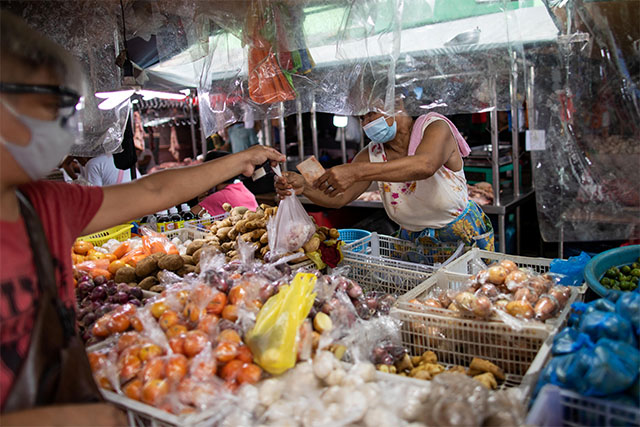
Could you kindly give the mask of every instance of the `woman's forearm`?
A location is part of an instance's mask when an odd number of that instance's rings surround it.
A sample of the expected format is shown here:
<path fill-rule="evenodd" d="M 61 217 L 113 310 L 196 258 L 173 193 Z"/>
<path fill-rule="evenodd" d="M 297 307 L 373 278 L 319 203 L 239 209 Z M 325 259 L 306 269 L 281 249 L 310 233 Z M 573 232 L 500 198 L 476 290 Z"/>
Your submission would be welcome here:
<path fill-rule="evenodd" d="M 433 164 L 424 156 L 415 155 L 386 162 L 358 164 L 357 175 L 357 181 L 364 181 L 369 182 L 373 181 L 392 182 L 400 182 L 424 180 L 432 176 L 439 166 Z"/>

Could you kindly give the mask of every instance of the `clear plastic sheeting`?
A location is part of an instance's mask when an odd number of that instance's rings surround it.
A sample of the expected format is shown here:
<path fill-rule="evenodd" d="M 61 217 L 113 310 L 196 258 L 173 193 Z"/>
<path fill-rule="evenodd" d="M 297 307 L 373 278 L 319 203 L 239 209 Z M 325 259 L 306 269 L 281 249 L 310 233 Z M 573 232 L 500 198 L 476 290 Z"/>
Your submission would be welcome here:
<path fill-rule="evenodd" d="M 529 103 L 529 124 L 531 129 L 545 131 L 544 149 L 532 152 L 538 213 L 542 237 L 547 241 L 621 240 L 639 237 L 640 219 L 640 96 L 639 29 L 640 5 L 636 2 L 550 2 L 548 7 L 562 32 L 557 42 L 544 49 L 530 49 L 526 50 Z"/>
<path fill-rule="evenodd" d="M 121 81 L 121 72 L 114 62 L 118 52 L 117 44 L 119 39 L 120 4 L 116 1 L 89 0 L 80 2 L 73 1 L 65 2 L 11 2 L 3 6 L 25 19 L 28 24 L 69 50 L 82 64 L 87 82 L 87 89 L 85 95 L 84 122 L 84 143 L 72 146 L 71 155 L 92 157 L 102 154 L 116 151 L 120 145 L 130 106 L 128 102 L 108 111 L 99 110 L 96 105 L 101 101 L 93 96 L 94 92 L 120 89 Z"/>

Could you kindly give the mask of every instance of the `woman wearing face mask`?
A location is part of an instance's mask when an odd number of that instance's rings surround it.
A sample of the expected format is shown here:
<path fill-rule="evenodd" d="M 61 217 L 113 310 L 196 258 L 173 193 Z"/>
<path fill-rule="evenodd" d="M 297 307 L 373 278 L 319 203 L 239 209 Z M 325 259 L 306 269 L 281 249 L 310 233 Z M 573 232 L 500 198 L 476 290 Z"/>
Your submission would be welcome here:
<path fill-rule="evenodd" d="M 7 425 L 104 425 L 125 425 L 126 420 L 119 411 L 109 405 L 94 402 L 101 400 L 91 374 L 84 348 L 75 331 L 75 298 L 70 251 L 75 239 L 177 204 L 239 174 L 251 175 L 255 165 L 285 160 L 277 151 L 260 146 L 201 165 L 160 172 L 130 183 L 103 187 L 83 187 L 78 185 L 39 181 L 62 161 L 77 137 L 73 132 L 79 98 L 79 65 L 62 48 L 41 36 L 18 18 L 0 10 L 0 159 L 0 360 L 0 424 Z"/>
<path fill-rule="evenodd" d="M 378 111 L 370 112 L 362 117 L 363 130 L 371 141 L 367 148 L 358 153 L 352 163 L 333 167 L 313 183 L 306 182 L 302 176 L 290 171 L 276 182 L 276 188 L 281 198 L 291 193 L 303 194 L 318 205 L 330 208 L 339 208 L 353 201 L 369 188 L 372 181 L 377 181 L 387 215 L 401 227 L 398 233 L 400 238 L 415 241 L 423 246 L 436 248 L 442 243 L 453 243 L 461 241 L 470 246 L 475 245 L 483 249 L 494 250 L 493 230 L 490 221 L 475 202 L 469 199 L 463 169 L 463 158 L 470 153 L 469 147 L 454 125 L 445 117 L 436 113 L 430 113 L 414 119 L 405 113 L 403 101 L 399 99 L 395 106 L 398 113 L 394 116 L 386 115 Z"/>

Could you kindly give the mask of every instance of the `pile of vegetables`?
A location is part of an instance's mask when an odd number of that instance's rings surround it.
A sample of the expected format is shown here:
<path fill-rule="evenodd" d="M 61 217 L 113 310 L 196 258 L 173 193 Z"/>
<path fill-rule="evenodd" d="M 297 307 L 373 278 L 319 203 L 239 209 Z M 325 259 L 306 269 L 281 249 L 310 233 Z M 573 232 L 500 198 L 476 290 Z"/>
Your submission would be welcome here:
<path fill-rule="evenodd" d="M 382 372 L 408 377 L 425 380 L 431 380 L 440 374 L 445 372 L 462 374 L 470 377 L 479 382 L 488 389 L 496 389 L 498 386 L 498 381 L 504 381 L 506 377 L 503 371 L 496 365 L 486 360 L 479 358 L 474 358 L 467 369 L 459 365 L 453 366 L 448 368 L 438 362 L 436 354 L 432 351 L 426 351 L 420 356 L 409 356 L 402 348 L 400 353 L 402 356 L 394 352 L 395 347 L 391 346 L 387 343 L 383 343 L 379 346 L 375 348 L 372 357 L 374 363 L 378 362 L 376 365 L 376 369 Z"/>
<path fill-rule="evenodd" d="M 465 289 L 460 291 L 451 289 L 445 290 L 438 288 L 428 291 L 424 297 L 413 299 L 409 302 L 412 308 L 421 310 L 444 309 L 463 315 L 484 319 L 495 318 L 505 319 L 504 313 L 521 320 L 530 320 L 545 321 L 558 315 L 565 306 L 571 295 L 571 288 L 556 284 L 554 277 L 548 274 L 542 274 L 518 268 L 514 261 L 504 260 L 478 272 L 470 278 Z"/>

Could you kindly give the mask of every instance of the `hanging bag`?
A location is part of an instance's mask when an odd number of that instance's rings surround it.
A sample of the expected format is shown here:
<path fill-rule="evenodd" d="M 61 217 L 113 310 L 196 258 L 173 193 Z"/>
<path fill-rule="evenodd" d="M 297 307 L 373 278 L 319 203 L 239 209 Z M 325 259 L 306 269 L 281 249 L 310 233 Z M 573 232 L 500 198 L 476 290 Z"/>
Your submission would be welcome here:
<path fill-rule="evenodd" d="M 17 192 L 21 211 L 29 237 L 36 269 L 40 294 L 37 303 L 37 312 L 27 356 L 23 361 L 3 408 L 3 413 L 27 409 L 42 405 L 98 402 L 103 400 L 92 376 L 88 359 L 82 342 L 76 333 L 74 311 L 65 307 L 58 295 L 52 258 L 40 219 L 28 200 L 22 193 Z"/>

